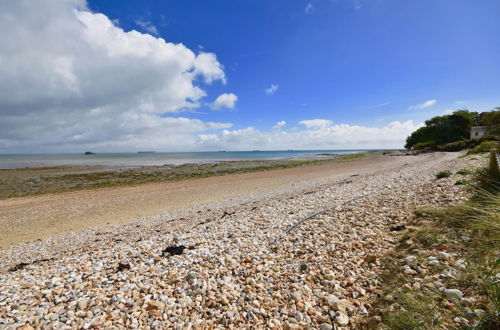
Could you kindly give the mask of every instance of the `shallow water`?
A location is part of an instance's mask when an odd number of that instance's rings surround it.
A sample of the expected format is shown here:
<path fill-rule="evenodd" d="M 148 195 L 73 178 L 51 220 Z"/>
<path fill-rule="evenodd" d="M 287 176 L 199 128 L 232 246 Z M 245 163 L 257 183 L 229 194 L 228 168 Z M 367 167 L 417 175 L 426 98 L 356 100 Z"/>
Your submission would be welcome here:
<path fill-rule="evenodd" d="M 341 154 L 363 152 L 369 150 L 290 150 L 286 151 L 237 151 L 205 152 L 161 152 L 155 153 L 96 153 L 95 155 L 73 154 L 34 154 L 0 155 L 0 169 L 7 169 L 31 167 L 75 165 L 94 165 L 117 166 L 133 166 L 170 165 L 177 165 L 189 163 L 207 163 L 223 161 L 266 160 L 282 159 L 305 158 L 318 158 L 325 157 L 320 154 L 334 153 Z"/>

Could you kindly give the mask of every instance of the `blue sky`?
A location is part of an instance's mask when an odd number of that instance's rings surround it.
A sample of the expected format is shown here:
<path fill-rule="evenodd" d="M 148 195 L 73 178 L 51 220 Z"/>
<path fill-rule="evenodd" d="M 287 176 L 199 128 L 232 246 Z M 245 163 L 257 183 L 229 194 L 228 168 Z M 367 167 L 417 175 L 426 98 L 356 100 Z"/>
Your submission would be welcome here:
<path fill-rule="evenodd" d="M 500 35 L 497 22 L 500 15 L 500 2 L 495 0 L 313 0 L 211 0 L 154 1 L 96 0 L 21 0 L 0 4 L 0 42 L 6 46 L 1 49 L 0 88 L 0 152 L 30 152 L 41 149 L 56 152 L 72 151 L 80 148 L 101 151 L 127 151 L 133 149 L 152 149 L 161 151 L 200 150 L 363 148 L 396 148 L 404 146 L 404 138 L 430 117 L 462 108 L 485 111 L 500 105 Z"/>
<path fill-rule="evenodd" d="M 215 1 L 154 1 L 92 0 L 89 7 L 119 21 L 119 25 L 126 30 L 136 29 L 148 33 L 136 21 L 145 21 L 156 27 L 158 35 L 172 42 L 185 44 L 189 48 L 195 50 L 202 46 L 204 51 L 214 52 L 224 66 L 228 79 L 227 86 L 215 85 L 208 89 L 210 95 L 229 91 L 238 95 L 237 111 L 214 112 L 197 109 L 207 115 L 193 114 L 192 117 L 235 122 L 237 127 L 255 126 L 268 129 L 278 121 L 296 122 L 306 118 L 326 118 L 338 122 L 363 125 L 384 124 L 394 120 L 408 120 L 421 121 L 446 110 L 464 107 L 487 110 L 500 104 L 500 38 L 498 26 L 500 1 L 422 0 L 416 1 L 382 0 L 351 1 L 347 0 L 288 1 L 249 0 Z M 437 99 L 436 105 L 419 111 L 409 110 L 409 106 Z M 278 91 L 270 97 L 263 92 L 272 84 L 280 85 Z"/>

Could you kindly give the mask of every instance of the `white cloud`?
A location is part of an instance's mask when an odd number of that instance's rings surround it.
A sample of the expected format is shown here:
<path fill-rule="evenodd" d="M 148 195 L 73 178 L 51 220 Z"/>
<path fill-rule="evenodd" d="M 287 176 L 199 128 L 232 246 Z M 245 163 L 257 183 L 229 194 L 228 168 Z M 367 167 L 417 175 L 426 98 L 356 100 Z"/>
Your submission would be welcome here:
<path fill-rule="evenodd" d="M 282 120 L 278 122 L 273 126 L 272 130 L 273 129 L 274 130 L 278 130 L 285 126 L 286 125 L 286 121 Z"/>
<path fill-rule="evenodd" d="M 205 122 L 171 115 L 185 110 L 199 107 L 206 94 L 200 84 L 227 81 L 222 66 L 217 60 L 215 54 L 207 53 L 196 54 L 182 44 L 175 44 L 153 36 L 135 31 L 125 32 L 105 15 L 89 11 L 85 0 L 47 0 L 41 1 L 17 0 L 13 1 L 0 1 L 0 112 L 0 152 L 79 152 L 86 149 L 97 150 L 129 150 L 134 147 L 157 149 L 191 147 L 196 140 L 195 133 L 232 127 L 230 123 Z"/>
<path fill-rule="evenodd" d="M 153 35 L 158 36 L 159 36 L 159 32 L 156 26 L 155 26 L 149 21 L 139 19 L 135 21 L 136 25 L 141 27 L 142 28 L 147 32 Z"/>
<path fill-rule="evenodd" d="M 234 109 L 237 101 L 238 100 L 238 96 L 232 93 L 225 93 L 218 96 L 211 106 L 212 109 L 217 110 L 223 108 Z"/>
<path fill-rule="evenodd" d="M 308 3 L 304 10 L 306 14 L 310 14 L 313 10 L 314 8 L 312 4 L 313 3 Z"/>
<path fill-rule="evenodd" d="M 407 109 L 411 110 L 421 110 L 432 106 L 436 104 L 437 102 L 437 100 L 435 99 L 430 99 L 432 100 L 428 100 L 422 103 L 411 106 Z"/>
<path fill-rule="evenodd" d="M 217 134 L 199 134 L 197 143 L 200 148 L 206 150 L 257 150 L 318 149 L 355 149 L 400 148 L 404 146 L 406 137 L 422 125 L 415 125 L 411 120 L 403 122 L 396 121 L 382 127 L 369 127 L 345 124 L 336 125 L 303 130 L 291 130 L 275 129 L 265 132 L 252 127 L 234 130 L 225 130 Z"/>
<path fill-rule="evenodd" d="M 271 86 L 269 88 L 265 89 L 265 93 L 268 95 L 272 95 L 276 93 L 279 88 L 279 85 L 275 84 L 271 84 Z"/>
<path fill-rule="evenodd" d="M 323 119 L 313 119 L 309 120 L 305 120 L 299 121 L 299 123 L 307 127 L 305 128 L 322 128 L 330 126 L 332 123 L 332 121 L 331 120 Z"/>

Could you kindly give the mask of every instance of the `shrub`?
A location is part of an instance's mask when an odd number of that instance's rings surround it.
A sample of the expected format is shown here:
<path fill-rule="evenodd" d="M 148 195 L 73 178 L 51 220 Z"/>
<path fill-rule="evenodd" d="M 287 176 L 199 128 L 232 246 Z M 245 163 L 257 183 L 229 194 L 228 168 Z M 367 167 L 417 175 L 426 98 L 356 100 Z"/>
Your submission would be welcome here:
<path fill-rule="evenodd" d="M 463 175 L 471 175 L 473 172 L 467 169 L 461 169 L 457 171 L 456 174 Z"/>
<path fill-rule="evenodd" d="M 445 171 L 441 171 L 436 174 L 436 178 L 438 179 L 450 177 L 453 174 L 450 171 L 446 170 Z"/>
<path fill-rule="evenodd" d="M 455 185 L 467 185 L 468 183 L 468 181 L 464 179 L 459 179 L 461 180 L 457 180 L 455 183 Z"/>
<path fill-rule="evenodd" d="M 428 149 L 434 150 L 436 147 L 436 142 L 434 141 L 426 141 L 428 142 L 424 142 L 416 143 L 413 147 L 413 149 L 417 150 Z"/>
<path fill-rule="evenodd" d="M 458 151 L 466 149 L 471 148 L 477 145 L 479 143 L 475 140 L 470 139 L 468 140 L 459 141 L 443 144 L 438 146 L 437 149 L 441 151 L 445 151 L 450 152 Z"/>
<path fill-rule="evenodd" d="M 498 142 L 496 141 L 485 141 L 483 142 L 482 142 L 478 145 L 473 148 L 473 149 L 468 152 L 470 153 L 477 153 L 488 152 L 493 149 L 498 145 Z"/>

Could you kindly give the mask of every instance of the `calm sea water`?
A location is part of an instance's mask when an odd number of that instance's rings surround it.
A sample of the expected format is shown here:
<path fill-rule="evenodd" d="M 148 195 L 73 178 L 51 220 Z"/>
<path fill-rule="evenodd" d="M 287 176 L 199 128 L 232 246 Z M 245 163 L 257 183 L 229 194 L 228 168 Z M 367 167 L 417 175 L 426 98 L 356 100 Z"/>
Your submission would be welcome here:
<path fill-rule="evenodd" d="M 0 169 L 7 169 L 31 167 L 71 165 L 94 165 L 117 166 L 128 166 L 132 167 L 137 166 L 160 165 L 177 165 L 189 163 L 209 163 L 223 161 L 262 160 L 291 159 L 309 157 L 307 158 L 323 157 L 318 154 L 327 153 L 336 153 L 341 154 L 362 152 L 367 150 L 291 150 L 287 151 L 238 151 L 216 152 L 194 152 L 138 153 L 98 153 L 94 155 L 74 154 L 40 154 L 18 155 L 0 155 Z"/>

